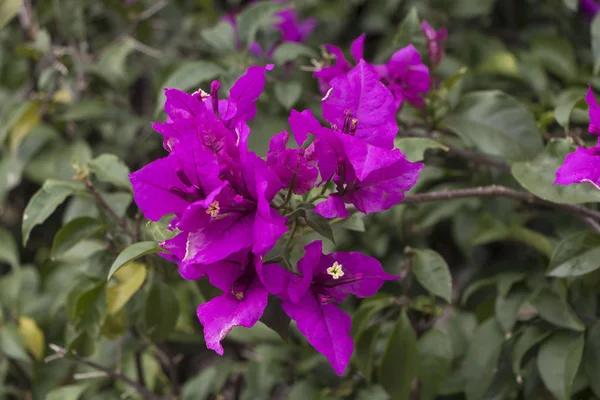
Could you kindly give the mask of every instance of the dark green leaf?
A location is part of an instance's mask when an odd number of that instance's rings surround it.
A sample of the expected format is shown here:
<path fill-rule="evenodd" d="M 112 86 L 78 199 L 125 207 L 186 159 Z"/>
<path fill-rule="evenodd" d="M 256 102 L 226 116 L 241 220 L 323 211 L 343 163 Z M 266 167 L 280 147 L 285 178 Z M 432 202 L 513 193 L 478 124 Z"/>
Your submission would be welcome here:
<path fill-rule="evenodd" d="M 83 185 L 79 182 L 67 182 L 61 181 L 49 180 L 44 183 L 41 189 L 37 191 L 30 200 L 23 214 L 22 230 L 23 234 L 23 244 L 26 245 L 32 230 L 35 226 L 44 222 L 66 198 L 78 191 L 83 189 Z"/>
<path fill-rule="evenodd" d="M 78 334 L 69 344 L 66 350 L 70 353 L 74 353 L 82 357 L 88 357 L 93 354 L 95 349 L 96 343 L 94 339 L 88 332 L 85 331 Z"/>
<path fill-rule="evenodd" d="M 562 164 L 567 154 L 576 150 L 566 139 L 553 139 L 547 146 L 544 152 L 540 154 L 531 161 L 514 163 L 511 170 L 513 175 L 521 185 L 535 195 L 549 201 L 561 203 L 570 203 L 574 204 L 579 203 L 596 202 L 600 202 L 600 191 L 588 183 L 575 184 L 566 186 L 564 185 L 553 185 L 556 175 L 556 171 Z"/>
<path fill-rule="evenodd" d="M 458 105 L 446 119 L 447 124 L 469 145 L 473 145 L 485 153 L 510 160 L 521 160 L 528 159 L 532 154 L 536 154 L 542 150 L 542 141 L 535 120 L 528 109 L 518 100 L 502 92 L 495 90 L 470 93 L 462 97 Z"/>
<path fill-rule="evenodd" d="M 543 343 L 539 351 L 537 359 L 537 367 L 543 382 L 549 391 L 559 400 L 567 400 L 571 399 L 572 386 L 579 367 L 583 352 L 584 346 L 584 335 L 570 332 L 559 331 L 552 334 L 550 338 Z"/>
<path fill-rule="evenodd" d="M 411 137 L 409 138 L 399 138 L 395 139 L 395 148 L 399 148 L 409 161 L 414 162 L 423 161 L 425 151 L 430 148 L 440 148 L 448 151 L 448 147 L 439 142 L 431 139 L 425 138 L 417 138 Z"/>
<path fill-rule="evenodd" d="M 304 380 L 295 383 L 291 388 L 288 394 L 288 400 L 297 400 L 316 399 L 320 399 L 320 392 L 318 388 L 308 381 Z"/>
<path fill-rule="evenodd" d="M 281 105 L 287 109 L 291 109 L 296 103 L 300 99 L 302 92 L 302 86 L 298 81 L 294 81 L 280 82 L 274 85 L 274 90 L 275 96 Z"/>
<path fill-rule="evenodd" d="M 451 339 L 448 333 L 435 329 L 431 329 L 424 334 L 418 341 L 419 361 L 419 378 L 421 385 L 420 399 L 425 400 L 434 400 L 450 372 L 453 358 Z"/>
<path fill-rule="evenodd" d="M 163 341 L 175 327 L 178 318 L 179 310 L 177 299 L 171 288 L 167 285 L 161 282 L 157 282 L 151 287 L 146 301 L 145 314 L 145 321 L 147 332 L 153 341 Z"/>
<path fill-rule="evenodd" d="M 128 262 L 132 261 L 145 255 L 163 251 L 163 250 L 156 242 L 152 241 L 146 241 L 133 244 L 124 249 L 113 263 L 111 267 L 108 275 L 107 280 L 109 280 L 116 271 L 122 266 Z"/>
<path fill-rule="evenodd" d="M 495 304 L 495 315 L 498 322 L 504 332 L 511 333 L 518 318 L 518 314 L 519 310 L 530 294 L 524 290 L 515 290 L 507 296 L 497 296 Z"/>
<path fill-rule="evenodd" d="M 384 388 L 378 385 L 372 385 L 358 391 L 356 398 L 356 400 L 390 400 L 391 398 L 387 393 Z"/>
<path fill-rule="evenodd" d="M 547 321 L 558 326 L 574 330 L 580 332 L 585 330 L 585 326 L 573 311 L 568 304 L 563 301 L 557 294 L 548 289 L 544 289 L 534 296 L 530 301 L 541 317 Z"/>
<path fill-rule="evenodd" d="M 197 90 L 201 84 L 215 79 L 225 72 L 219 65 L 209 61 L 191 61 L 183 63 L 176 69 L 171 74 L 162 85 L 163 88 L 174 88 L 184 91 Z M 161 111 L 165 102 L 165 95 L 162 88 L 159 92 L 156 105 L 155 114 Z"/>
<path fill-rule="evenodd" d="M 314 205 L 306 204 L 304 217 L 308 226 L 312 228 L 315 232 L 335 243 L 331 226 L 328 220 L 324 217 L 314 211 Z"/>
<path fill-rule="evenodd" d="M 281 306 L 281 301 L 277 296 L 269 295 L 268 303 L 260 320 L 267 326 L 275 331 L 285 342 L 289 336 L 289 327 L 291 320 L 289 316 L 284 312 Z"/>
<path fill-rule="evenodd" d="M 59 256 L 71 248 L 81 240 L 89 238 L 101 229 L 102 225 L 98 220 L 88 217 L 81 217 L 73 220 L 61 227 L 55 236 L 53 241 L 51 253 L 53 257 Z"/>
<path fill-rule="evenodd" d="M 409 399 L 411 391 L 413 379 L 417 376 L 418 370 L 418 356 L 416 336 L 411 323 L 404 310 L 395 325 L 391 333 L 379 367 L 379 382 L 394 399 L 400 400 Z"/>
<path fill-rule="evenodd" d="M 126 61 L 128 57 L 134 49 L 134 38 L 126 37 L 110 45 L 102 52 L 97 63 L 89 67 L 90 71 L 105 79 L 109 83 L 115 87 L 126 82 L 128 78 Z"/>
<path fill-rule="evenodd" d="M 46 394 L 45 400 L 78 400 L 85 391 L 90 387 L 90 383 L 78 383 L 80 384 L 75 384 L 64 386 L 57 388 L 53 389 Z"/>
<path fill-rule="evenodd" d="M 5 25 L 17 14 L 23 3 L 23 0 L 2 0 L 0 3 L 0 29 Z"/>
<path fill-rule="evenodd" d="M 521 363 L 528 351 L 548 337 L 553 332 L 545 330 L 538 326 L 533 325 L 526 327 L 515 343 L 512 350 L 512 367 L 513 371 L 516 376 L 522 376 Z"/>
<path fill-rule="evenodd" d="M 215 367 L 210 367 L 204 369 L 197 375 L 186 382 L 182 389 L 182 400 L 206 400 L 214 390 L 214 381 L 218 372 Z"/>
<path fill-rule="evenodd" d="M 600 268 L 600 234 L 585 231 L 576 233 L 566 238 L 558 244 L 552 256 L 548 270 L 547 275 L 555 277 L 572 277 L 586 274 Z"/>
<path fill-rule="evenodd" d="M 431 293 L 444 299 L 449 303 L 451 302 L 452 286 L 452 278 L 448 266 L 443 258 L 436 252 L 430 249 L 424 250 L 418 250 L 414 249 L 412 259 L 412 271 L 419 282 L 423 287 Z"/>
<path fill-rule="evenodd" d="M 353 213 L 350 217 L 345 219 L 342 223 L 341 226 L 346 229 L 353 231 L 360 232 L 365 232 L 365 226 L 364 219 L 365 215 L 361 213 Z"/>
<path fill-rule="evenodd" d="M 497 322 L 494 318 L 490 318 L 480 325 L 475 332 L 470 342 L 468 350 L 462 366 L 462 374 L 465 380 L 465 389 L 467 400 L 473 400 L 482 399 L 493 379 L 496 371 L 504 337 Z"/>
<path fill-rule="evenodd" d="M 372 318 L 384 308 L 390 304 L 389 298 L 383 298 L 375 300 L 363 302 L 353 315 L 352 318 L 352 326 L 350 334 L 354 340 L 357 340 L 361 334 L 367 327 Z"/>
<path fill-rule="evenodd" d="M 56 25 L 66 39 L 85 39 L 86 23 L 84 16 L 84 10 L 86 2 L 75 0 L 53 0 L 54 13 L 57 17 L 59 23 Z"/>
<path fill-rule="evenodd" d="M 600 322 L 596 322 L 587 332 L 584 349 L 583 362 L 583 369 L 585 374 L 588 378 L 590 387 L 596 396 L 600 398 L 600 381 L 598 378 L 598 371 L 600 371 Z"/>
<path fill-rule="evenodd" d="M 575 59 L 575 53 L 571 42 L 566 38 L 555 35 L 536 37 L 531 44 L 533 57 L 550 72 L 565 81 L 569 81 L 575 77 L 577 70 Z"/>
<path fill-rule="evenodd" d="M 300 57 L 317 58 L 317 54 L 312 48 L 301 43 L 293 42 L 284 42 L 276 48 L 273 55 L 273 59 L 276 65 L 283 65 L 288 62 L 294 61 Z"/>
<path fill-rule="evenodd" d="M 239 40 L 247 45 L 255 41 L 256 35 L 258 30 L 263 27 L 272 25 L 275 13 L 283 8 L 283 5 L 270 2 L 258 2 L 246 7 L 236 18 Z"/>
<path fill-rule="evenodd" d="M 112 184 L 119 188 L 131 191 L 131 184 L 129 178 L 129 169 L 120 158 L 113 154 L 102 154 L 88 162 L 89 171 L 95 175 L 98 180 Z"/>
<path fill-rule="evenodd" d="M 362 331 L 356 342 L 355 346 L 354 357 L 356 366 L 364 376 L 367 383 L 371 383 L 374 363 L 374 355 L 378 337 L 381 326 L 377 324 Z"/>
<path fill-rule="evenodd" d="M 566 132 L 569 132 L 569 126 L 571 114 L 574 108 L 588 108 L 584 100 L 585 94 L 584 90 L 577 89 L 573 89 L 565 91 L 560 95 L 556 101 L 556 107 L 554 111 L 554 116 L 557 122 L 564 128 Z"/>

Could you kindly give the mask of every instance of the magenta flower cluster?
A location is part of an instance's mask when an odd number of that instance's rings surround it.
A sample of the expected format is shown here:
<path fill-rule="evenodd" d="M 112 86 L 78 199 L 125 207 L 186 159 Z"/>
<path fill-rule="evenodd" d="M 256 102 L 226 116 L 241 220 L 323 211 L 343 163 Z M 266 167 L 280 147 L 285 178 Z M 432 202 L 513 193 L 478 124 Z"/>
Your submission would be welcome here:
<path fill-rule="evenodd" d="M 421 108 L 424 104 L 423 96 L 430 91 L 430 77 L 429 68 L 422 62 L 421 55 L 413 45 L 409 45 L 395 52 L 386 64 L 372 66 L 377 73 L 379 79 L 393 94 L 396 109 L 400 109 L 405 100 L 417 108 Z M 343 52 L 339 47 L 331 45 L 324 45 L 325 50 L 335 59 L 334 63 L 330 65 L 320 65 L 312 75 L 318 79 L 320 91 L 324 94 L 329 90 L 331 82 L 334 78 L 344 75 L 352 68 L 352 64 L 346 60 Z M 444 48 L 443 43 L 448 35 L 445 28 L 436 31 L 424 20 L 421 27 L 427 42 L 428 55 L 432 66 L 437 66 L 441 61 L 444 55 Z M 363 59 L 365 35 L 364 33 L 352 42 L 350 52 L 356 63 Z"/>
<path fill-rule="evenodd" d="M 363 34 L 352 46 L 357 66 L 352 66 L 339 56 L 332 75 L 326 78 L 327 87 L 322 102 L 322 123 L 308 110 L 290 112 L 289 123 L 297 147 L 287 147 L 291 135 L 286 131 L 273 135 L 266 156 L 260 157 L 248 148 L 250 129 L 247 124 L 257 114 L 257 102 L 266 84 L 266 75 L 274 66 L 251 66 L 231 88 L 227 99 L 221 97 L 219 81 L 212 82 L 209 93 L 201 90 L 191 94 L 167 88 L 165 105 L 166 121 L 153 123 L 153 129 L 163 136 L 163 145 L 168 155 L 149 164 L 130 175 L 136 202 L 147 218 L 155 222 L 167 216 L 175 236 L 161 243 L 165 258 L 177 264 L 182 278 L 193 280 L 205 277 L 224 293 L 197 307 L 197 315 L 203 327 L 207 347 L 223 355 L 222 340 L 234 326 L 251 327 L 262 317 L 270 294 L 279 297 L 282 307 L 311 345 L 330 361 L 336 373 L 343 374 L 352 353 L 351 318 L 336 305 L 352 294 L 360 298 L 374 295 L 386 281 L 399 278 L 386 273 L 377 259 L 355 252 L 323 253 L 320 240 L 305 246 L 305 254 L 294 269 L 285 258 L 285 268 L 277 263 L 282 257 L 266 258 L 267 254 L 288 243 L 294 231 L 289 229 L 303 221 L 291 206 L 290 197 L 320 199 L 313 211 L 326 218 L 346 218 L 352 212 L 373 213 L 388 209 L 400 201 L 417 180 L 422 164 L 410 162 L 393 144 L 397 132 L 396 111 L 403 100 L 422 105 L 421 94 L 429 89 L 429 74 L 413 47 L 402 49 L 384 66 L 373 66 L 362 59 Z"/>

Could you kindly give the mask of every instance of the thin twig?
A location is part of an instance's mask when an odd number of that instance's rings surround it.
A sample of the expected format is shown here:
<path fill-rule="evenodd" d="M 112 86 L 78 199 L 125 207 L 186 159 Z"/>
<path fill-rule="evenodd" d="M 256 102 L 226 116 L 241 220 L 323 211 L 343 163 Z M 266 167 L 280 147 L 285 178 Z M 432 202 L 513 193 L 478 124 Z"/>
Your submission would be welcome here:
<path fill-rule="evenodd" d="M 124 219 L 120 218 L 105 200 L 101 196 L 89 179 L 85 178 L 83 182 L 86 187 L 87 191 L 93 196 L 96 201 L 114 220 L 134 241 L 136 238 L 136 233 L 132 231 Z"/>
<path fill-rule="evenodd" d="M 511 198 L 528 203 L 555 208 L 572 214 L 584 219 L 588 218 L 596 222 L 600 222 L 600 212 L 578 205 L 556 203 L 539 198 L 529 193 L 497 185 L 492 185 L 463 189 L 448 190 L 410 195 L 405 196 L 401 203 L 410 204 L 469 197 L 494 197 L 498 196 Z"/>
<path fill-rule="evenodd" d="M 118 373 L 92 361 L 79 356 L 75 354 L 70 354 L 72 360 L 95 369 L 104 373 L 109 377 L 115 380 L 119 380 L 135 389 L 144 399 L 157 400 L 164 400 L 164 397 L 156 395 L 147 388 L 141 385 L 120 373 Z M 54 344 L 50 344 L 49 347 L 56 353 L 55 356 L 60 356 L 59 358 L 67 358 L 67 350 Z"/>

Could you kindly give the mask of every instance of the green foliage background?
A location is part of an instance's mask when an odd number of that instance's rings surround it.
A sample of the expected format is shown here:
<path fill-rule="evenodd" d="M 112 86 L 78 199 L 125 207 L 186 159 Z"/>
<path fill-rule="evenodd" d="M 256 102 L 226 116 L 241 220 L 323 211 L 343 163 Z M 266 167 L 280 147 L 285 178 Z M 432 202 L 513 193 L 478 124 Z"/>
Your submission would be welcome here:
<path fill-rule="evenodd" d="M 386 284 L 377 297 L 342 304 L 353 317 L 352 335 L 357 345 L 348 371 L 341 379 L 272 306 L 254 329 L 234 329 L 225 342 L 224 358 L 206 350 L 194 307 L 217 294 L 205 281 L 187 282 L 179 277 L 175 266 L 156 256 L 158 242 L 169 235 L 164 223 L 146 223 L 134 205 L 127 174 L 163 154 L 160 136 L 152 131 L 150 121 L 162 120 L 163 86 L 192 91 L 218 78 L 226 88 L 252 63 L 263 63 L 236 49 L 232 30 L 217 19 L 240 2 L 208 0 L 142 0 L 129 4 L 120 0 L 0 0 L 0 305 L 0 397 L 51 400 L 144 398 L 215 399 L 560 399 L 600 398 L 600 325 L 598 303 L 600 284 L 600 218 L 596 212 L 600 191 L 587 184 L 568 187 L 553 187 L 554 174 L 568 152 L 592 138 L 586 134 L 587 114 L 583 99 L 588 83 L 600 94 L 600 19 L 590 21 L 577 12 L 577 0 L 310 0 L 294 2 L 303 15 L 318 17 L 319 25 L 307 44 L 283 44 L 274 55 L 276 65 L 252 125 L 251 148 L 264 155 L 270 136 L 286 128 L 289 108 L 318 110 L 320 96 L 311 74 L 299 68 L 318 56 L 321 43 L 347 46 L 360 33 L 367 32 L 366 59 L 383 63 L 396 49 L 412 42 L 426 54 L 418 19 L 427 19 L 434 27 L 448 26 L 447 56 L 435 72 L 440 87 L 429 95 L 424 113 L 403 108 L 397 145 L 414 161 L 424 159 L 426 167 L 408 202 L 367 218 L 357 216 L 331 224 L 338 249 L 359 249 L 380 259 L 388 272 L 404 275 L 404 279 Z M 273 40 L 269 28 L 276 6 L 269 3 L 248 8 L 239 16 L 241 42 Z M 445 199 L 443 194 L 471 188 L 467 195 Z"/>

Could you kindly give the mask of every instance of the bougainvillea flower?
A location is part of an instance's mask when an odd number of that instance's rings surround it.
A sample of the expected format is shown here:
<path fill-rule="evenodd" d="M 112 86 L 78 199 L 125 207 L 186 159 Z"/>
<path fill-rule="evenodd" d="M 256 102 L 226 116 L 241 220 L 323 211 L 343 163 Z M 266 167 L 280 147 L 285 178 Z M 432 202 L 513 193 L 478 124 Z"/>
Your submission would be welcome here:
<path fill-rule="evenodd" d="M 281 32 L 281 41 L 286 42 L 304 42 L 306 39 L 315 28 L 317 23 L 316 18 L 307 18 L 300 22 L 298 11 L 294 8 L 287 8 L 280 11 L 275 14 L 277 21 L 273 26 Z"/>
<path fill-rule="evenodd" d="M 600 9 L 600 5 L 594 0 L 581 0 L 580 3 L 580 8 L 583 13 L 589 18 L 591 19 L 592 18 L 597 14 Z"/>
<path fill-rule="evenodd" d="M 428 55 L 430 62 L 433 67 L 437 66 L 443 58 L 444 54 L 444 42 L 447 38 L 447 29 L 444 27 L 437 31 L 426 21 L 424 19 L 421 24 L 421 28 L 426 38 L 427 42 Z"/>
<path fill-rule="evenodd" d="M 405 100 L 415 107 L 420 108 L 424 105 L 423 95 L 429 91 L 430 85 L 429 69 L 422 63 L 420 54 L 412 44 L 395 52 L 387 63 L 383 65 L 376 65 L 375 67 L 380 76 L 381 81 L 390 89 L 394 96 L 397 107 L 401 106 L 403 101 Z"/>
<path fill-rule="evenodd" d="M 275 282 L 287 281 L 286 289 L 282 290 L 280 285 L 268 283 L 267 288 L 282 299 L 282 307 L 289 316 L 296 321 L 299 330 L 313 347 L 328 358 L 338 376 L 344 372 L 353 351 L 353 342 L 350 336 L 351 318 L 343 311 L 333 304 L 342 302 L 350 293 L 360 298 L 372 296 L 379 290 L 385 281 L 400 278 L 386 273 L 376 259 L 357 252 L 339 252 L 326 255 L 322 253 L 322 241 L 315 241 L 305 247 L 306 254 L 297 264 L 300 276 L 292 274 L 277 265 L 268 272 L 269 276 L 285 275 L 286 279 L 271 279 Z"/>
<path fill-rule="evenodd" d="M 219 176 L 227 183 L 208 200 L 193 203 L 184 212 L 177 227 L 183 231 L 182 235 L 187 235 L 186 252 L 182 262 L 188 264 L 209 264 L 224 259 L 231 254 L 250 247 L 256 254 L 262 255 L 269 251 L 275 243 L 288 229 L 285 225 L 286 219 L 278 214 L 270 205 L 270 201 L 282 187 L 280 180 L 267 166 L 266 162 L 251 152 L 241 151 L 239 160 L 230 160 L 231 164 L 221 170 Z"/>
<path fill-rule="evenodd" d="M 410 45 L 397 51 L 386 64 L 374 66 L 382 83 L 391 91 L 395 99 L 396 108 L 400 108 L 404 99 L 414 106 L 418 108 L 422 107 L 424 103 L 422 96 L 429 91 L 430 83 L 429 70 L 421 61 L 420 55 L 414 46 Z M 335 46 L 325 45 L 324 48 L 335 57 L 335 64 L 319 67 L 312 75 L 318 79 L 320 91 L 324 94 L 329 90 L 331 81 L 335 78 L 345 74 L 353 67 L 345 58 L 341 49 Z M 357 63 L 363 58 L 363 50 L 365 35 L 363 34 L 351 43 L 351 53 Z"/>
<path fill-rule="evenodd" d="M 266 156 L 267 164 L 273 172 L 277 174 L 281 181 L 283 186 L 288 188 L 292 188 L 293 193 L 298 194 L 303 194 L 308 192 L 314 187 L 318 174 L 314 161 L 307 159 L 307 152 L 302 148 L 286 148 L 289 138 L 289 133 L 284 131 L 279 134 L 272 137 L 270 141 L 270 146 Z"/>
<path fill-rule="evenodd" d="M 190 136 L 181 137 L 181 143 L 174 148 L 173 152 L 164 158 L 156 160 L 130 175 L 135 201 L 142 211 L 147 219 L 157 221 L 165 215 L 172 214 L 181 216 L 188 207 L 196 202 L 202 202 L 224 184 L 219 178 L 219 167 L 215 155 L 208 151 L 201 143 Z"/>
<path fill-rule="evenodd" d="M 212 285 L 222 290 L 223 294 L 214 298 L 207 302 L 200 305 L 197 309 L 197 315 L 204 328 L 204 335 L 207 348 L 211 349 L 223 356 L 223 349 L 221 342 L 234 326 L 242 326 L 250 329 L 261 317 L 267 304 L 268 298 L 268 292 L 256 273 L 256 263 L 261 263 L 261 259 L 246 251 L 240 251 L 219 262 L 213 264 L 187 268 L 182 275 L 187 279 L 198 279 L 206 274 Z"/>
<path fill-rule="evenodd" d="M 565 159 L 562 166 L 556 171 L 556 178 L 554 184 L 568 185 L 575 183 L 587 182 L 593 184 L 596 188 L 600 189 L 600 137 L 599 136 L 597 146 L 588 148 L 579 147 L 575 152 L 569 154 Z M 588 129 L 590 133 L 595 135 L 600 136 L 600 108 L 596 100 L 591 87 L 589 87 L 585 99 L 589 107 L 589 113 L 590 123 Z"/>
<path fill-rule="evenodd" d="M 361 59 L 356 66 L 347 73 L 332 80 L 330 84 L 330 89 L 322 102 L 323 117 L 337 130 L 353 130 L 353 136 L 360 138 L 371 144 L 389 149 L 393 148 L 393 142 L 398 130 L 395 114 L 395 105 L 393 96 L 379 80 L 378 74 L 372 66 Z M 352 126 L 345 127 L 348 123 Z"/>

